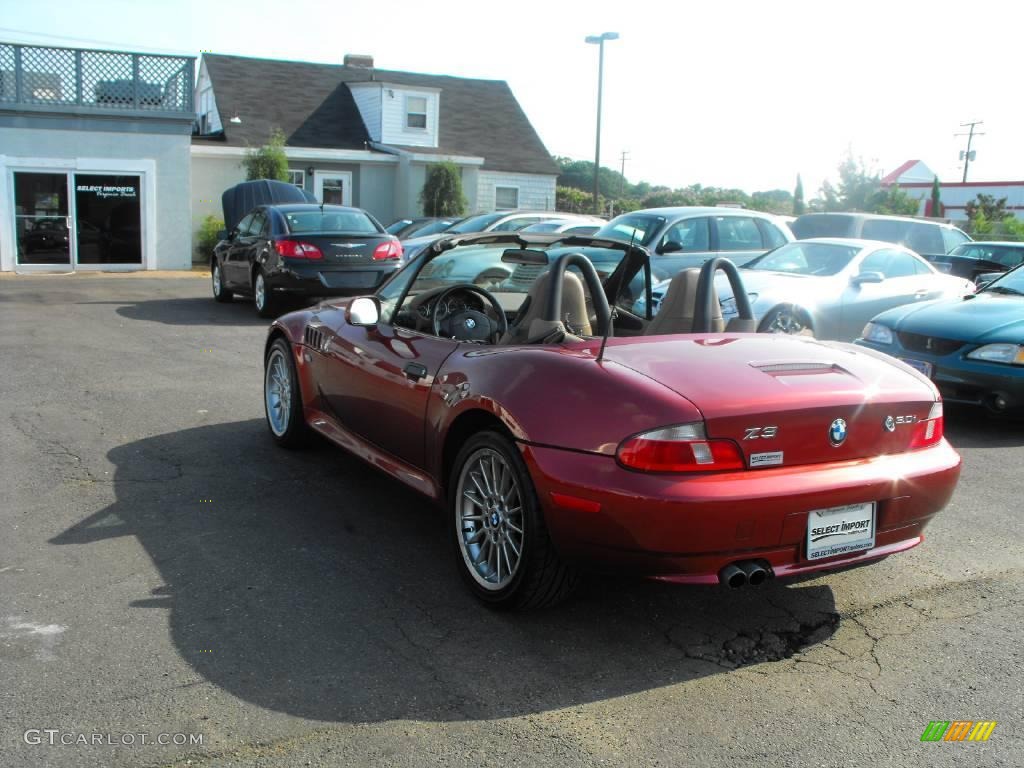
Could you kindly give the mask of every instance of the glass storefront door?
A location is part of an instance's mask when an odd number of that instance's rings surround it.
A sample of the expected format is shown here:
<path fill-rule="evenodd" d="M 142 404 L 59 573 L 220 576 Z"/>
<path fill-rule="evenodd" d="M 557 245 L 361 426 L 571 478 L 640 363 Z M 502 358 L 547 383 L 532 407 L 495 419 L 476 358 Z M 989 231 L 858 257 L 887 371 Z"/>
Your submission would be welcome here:
<path fill-rule="evenodd" d="M 136 175 L 108 175 L 75 173 L 74 177 L 75 201 L 76 256 L 77 264 L 105 264 L 142 265 L 140 190 L 140 177 Z"/>
<path fill-rule="evenodd" d="M 143 262 L 141 219 L 141 175 L 133 174 L 15 171 L 13 175 L 17 252 L 17 264 L 56 269 L 100 267 L 110 265 L 142 267 Z"/>
<path fill-rule="evenodd" d="M 68 175 L 63 173 L 14 172 L 15 227 L 18 265 L 37 265 L 70 266 L 72 262 L 68 185 Z"/>

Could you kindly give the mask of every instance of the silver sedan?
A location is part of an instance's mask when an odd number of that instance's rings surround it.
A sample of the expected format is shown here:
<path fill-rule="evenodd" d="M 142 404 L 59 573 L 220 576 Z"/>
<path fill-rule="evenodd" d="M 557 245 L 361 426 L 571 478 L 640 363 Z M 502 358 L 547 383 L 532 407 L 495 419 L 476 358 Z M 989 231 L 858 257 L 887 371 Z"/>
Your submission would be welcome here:
<path fill-rule="evenodd" d="M 885 242 L 835 238 L 818 238 L 789 243 L 748 262 L 740 271 L 761 332 L 812 335 L 817 338 L 851 341 L 858 336 L 866 323 L 877 314 L 893 307 L 936 299 L 958 297 L 975 292 L 971 281 L 939 272 L 927 261 L 909 249 Z M 726 320 L 736 315 L 736 304 L 728 283 L 720 280 L 717 284 L 723 315 Z"/>

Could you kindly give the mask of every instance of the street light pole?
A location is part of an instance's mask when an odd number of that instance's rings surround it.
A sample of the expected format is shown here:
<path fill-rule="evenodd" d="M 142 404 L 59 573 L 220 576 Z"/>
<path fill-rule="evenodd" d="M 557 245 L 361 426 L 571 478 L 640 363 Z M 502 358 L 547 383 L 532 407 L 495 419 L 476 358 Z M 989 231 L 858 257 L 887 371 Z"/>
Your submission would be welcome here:
<path fill-rule="evenodd" d="M 589 44 L 596 44 L 599 48 L 599 66 L 598 75 L 597 108 L 595 150 L 593 193 L 594 214 L 600 215 L 599 189 L 600 149 L 602 108 L 604 41 L 618 39 L 618 33 L 612 32 L 606 32 L 598 36 L 587 36 L 584 41 Z"/>

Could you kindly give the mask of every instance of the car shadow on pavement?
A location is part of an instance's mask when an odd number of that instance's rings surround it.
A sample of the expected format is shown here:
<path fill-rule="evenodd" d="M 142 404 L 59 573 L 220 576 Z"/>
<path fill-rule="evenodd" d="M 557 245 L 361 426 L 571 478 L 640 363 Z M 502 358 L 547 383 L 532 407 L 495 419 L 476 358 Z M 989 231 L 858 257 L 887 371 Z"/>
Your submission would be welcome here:
<path fill-rule="evenodd" d="M 442 514 L 425 500 L 339 450 L 324 446 L 297 452 L 282 451 L 271 442 L 261 419 L 193 428 L 130 442 L 110 451 L 117 501 L 51 539 L 55 545 L 82 546 L 120 536 L 136 536 L 161 574 L 164 585 L 130 603 L 135 610 L 167 610 L 172 641 L 184 659 L 207 680 L 242 699 L 265 708 L 316 720 L 364 722 L 407 718 L 433 720 L 488 719 L 568 707 L 720 673 L 741 665 L 788 657 L 801 648 L 829 639 L 840 622 L 830 587 L 819 585 L 773 585 L 727 593 L 717 588 L 678 587 L 631 579 L 592 577 L 571 601 L 550 610 L 517 614 L 497 613 L 480 606 L 462 585 L 445 538 Z"/>
<path fill-rule="evenodd" d="M 182 298 L 152 299 L 130 303 L 126 302 L 117 302 L 120 306 L 115 310 L 118 315 L 128 319 L 155 322 L 171 325 L 234 325 L 268 326 L 271 321 L 258 316 L 251 300 L 237 299 L 229 303 L 218 303 L 207 297 Z"/>
<path fill-rule="evenodd" d="M 1024 446 L 1024 419 L 1001 415 L 992 414 L 982 408 L 947 404 L 944 407 L 945 415 L 944 424 L 945 436 L 955 448 L 988 448 Z"/>

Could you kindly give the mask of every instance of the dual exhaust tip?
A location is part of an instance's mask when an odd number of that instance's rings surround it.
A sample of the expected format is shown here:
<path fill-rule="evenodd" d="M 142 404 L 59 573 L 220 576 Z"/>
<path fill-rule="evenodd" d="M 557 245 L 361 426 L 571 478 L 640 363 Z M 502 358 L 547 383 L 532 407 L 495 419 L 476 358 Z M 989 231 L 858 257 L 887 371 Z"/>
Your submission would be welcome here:
<path fill-rule="evenodd" d="M 769 565 L 763 561 L 749 560 L 739 562 L 725 566 L 719 573 L 719 583 L 731 589 L 736 589 L 746 586 L 759 586 L 765 582 L 773 575 Z"/>

